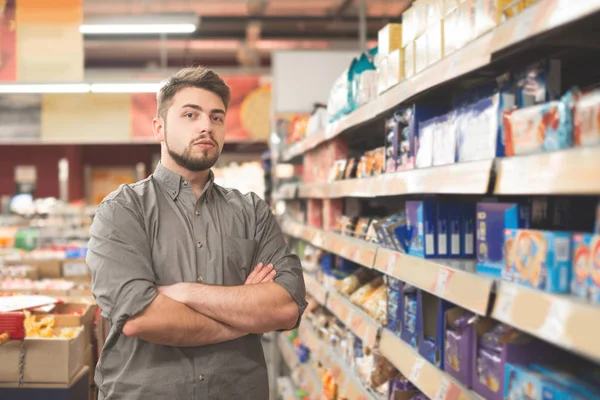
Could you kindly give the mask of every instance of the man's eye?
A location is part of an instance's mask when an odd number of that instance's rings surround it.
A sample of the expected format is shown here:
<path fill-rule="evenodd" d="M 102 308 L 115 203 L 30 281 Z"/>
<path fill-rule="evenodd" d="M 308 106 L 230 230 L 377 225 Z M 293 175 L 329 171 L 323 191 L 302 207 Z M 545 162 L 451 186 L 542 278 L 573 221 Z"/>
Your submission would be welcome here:
<path fill-rule="evenodd" d="M 192 113 L 188 113 L 184 115 L 186 116 L 184 117 L 190 118 L 194 118 L 195 115 Z"/>
<path fill-rule="evenodd" d="M 212 117 L 213 121 L 218 122 L 223 122 L 223 117 L 217 115 Z"/>

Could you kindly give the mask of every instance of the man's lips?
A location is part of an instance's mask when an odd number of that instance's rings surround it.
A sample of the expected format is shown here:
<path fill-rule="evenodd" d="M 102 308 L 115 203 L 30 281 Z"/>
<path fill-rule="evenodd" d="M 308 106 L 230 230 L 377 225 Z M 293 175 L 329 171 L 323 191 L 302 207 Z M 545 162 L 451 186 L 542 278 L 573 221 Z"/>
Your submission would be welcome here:
<path fill-rule="evenodd" d="M 193 143 L 193 146 L 198 147 L 205 149 L 210 148 L 217 147 L 215 143 L 209 140 L 202 140 L 204 141 L 200 141 Z"/>

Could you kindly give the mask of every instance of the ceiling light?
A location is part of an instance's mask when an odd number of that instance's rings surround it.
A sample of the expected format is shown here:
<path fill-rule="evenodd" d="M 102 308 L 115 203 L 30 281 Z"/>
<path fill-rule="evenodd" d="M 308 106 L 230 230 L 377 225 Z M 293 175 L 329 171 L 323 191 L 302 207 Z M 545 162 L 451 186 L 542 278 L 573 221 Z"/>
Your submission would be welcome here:
<path fill-rule="evenodd" d="M 91 92 L 96 93 L 157 93 L 161 87 L 163 83 L 96 83 L 91 85 Z"/>
<path fill-rule="evenodd" d="M 37 94 L 46 93 L 85 93 L 90 91 L 90 85 L 85 83 L 72 83 L 70 84 L 4 84 L 0 85 L 0 93 L 12 93 L 16 94 L 21 93 Z"/>
<path fill-rule="evenodd" d="M 121 15 L 106 17 L 97 17 L 86 19 L 79 29 L 80 33 L 89 35 L 98 34 L 165 34 L 169 33 L 174 34 L 182 34 L 195 32 L 198 27 L 199 17 L 194 14 L 160 14 L 156 15 L 148 14 L 143 14 L 139 15 Z"/>

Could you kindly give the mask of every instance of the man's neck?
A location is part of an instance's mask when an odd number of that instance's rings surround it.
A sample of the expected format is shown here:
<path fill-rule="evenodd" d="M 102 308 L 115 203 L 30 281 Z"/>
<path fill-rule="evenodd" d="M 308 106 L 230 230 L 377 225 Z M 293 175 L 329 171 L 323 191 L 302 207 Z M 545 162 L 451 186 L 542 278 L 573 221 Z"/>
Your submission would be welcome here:
<path fill-rule="evenodd" d="M 210 174 L 210 170 L 198 171 L 191 171 L 181 166 L 174 161 L 169 157 L 161 158 L 161 163 L 164 167 L 173 172 L 183 177 L 191 186 L 196 198 L 199 198 L 201 194 L 209 179 Z"/>

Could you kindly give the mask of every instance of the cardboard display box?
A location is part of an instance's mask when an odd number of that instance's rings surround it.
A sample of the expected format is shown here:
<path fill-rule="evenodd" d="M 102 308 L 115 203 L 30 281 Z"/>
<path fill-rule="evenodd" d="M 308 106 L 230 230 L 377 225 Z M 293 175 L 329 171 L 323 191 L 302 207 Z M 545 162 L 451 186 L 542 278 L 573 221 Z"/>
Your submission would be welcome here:
<path fill-rule="evenodd" d="M 15 265 L 27 265 L 39 268 L 38 269 L 39 275 L 39 279 L 48 278 L 54 279 L 62 277 L 62 270 L 63 260 L 59 259 L 35 259 L 26 257 L 22 257 L 17 259 L 17 258 L 5 260 L 4 264 L 8 266 Z"/>
<path fill-rule="evenodd" d="M 25 384 L 20 388 L 15 384 L 4 384 L 0 383 L 0 399 L 5 400 L 79 400 L 92 399 L 91 389 L 87 377 L 90 372 L 88 367 L 83 367 L 67 385 L 61 384 Z"/>
<path fill-rule="evenodd" d="M 24 383 L 46 383 L 69 384 L 84 365 L 87 338 L 83 329 L 77 336 L 71 339 L 44 339 L 34 338 L 25 340 L 25 356 Z M 13 383 L 18 382 L 21 341 L 10 341 L 2 345 L 2 361 L 0 365 L 0 382 Z"/>
<path fill-rule="evenodd" d="M 54 315 L 57 328 L 83 326 L 86 340 L 88 345 L 92 343 L 94 331 L 94 323 L 97 307 L 96 305 L 91 304 L 72 302 L 58 303 L 50 313 L 34 311 L 32 314 L 37 316 Z M 79 315 L 70 315 L 74 312 L 81 314 Z"/>

